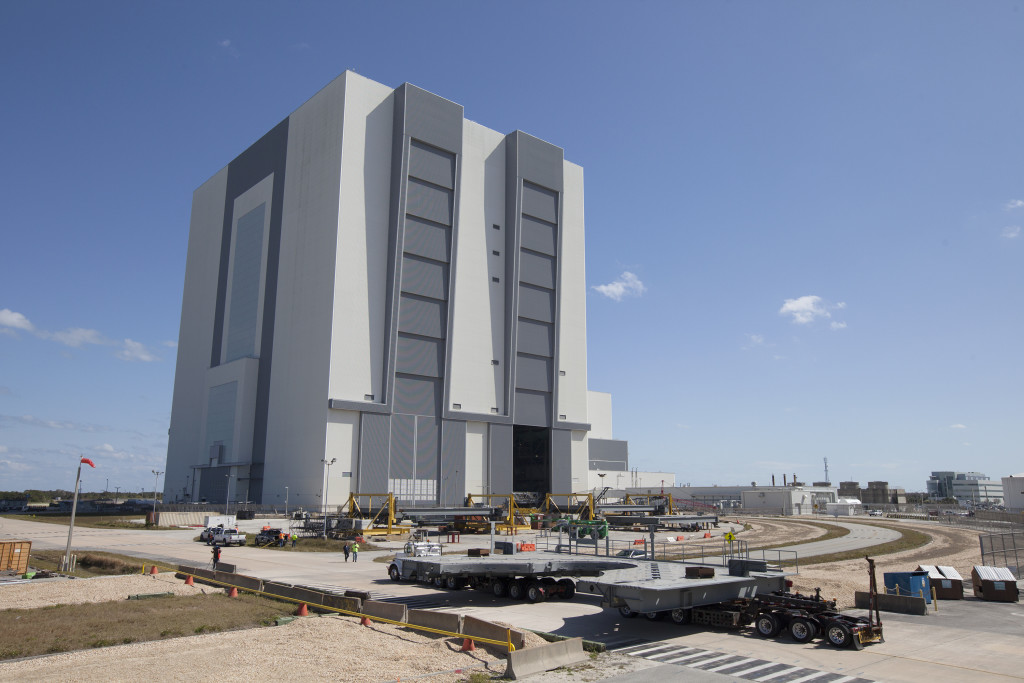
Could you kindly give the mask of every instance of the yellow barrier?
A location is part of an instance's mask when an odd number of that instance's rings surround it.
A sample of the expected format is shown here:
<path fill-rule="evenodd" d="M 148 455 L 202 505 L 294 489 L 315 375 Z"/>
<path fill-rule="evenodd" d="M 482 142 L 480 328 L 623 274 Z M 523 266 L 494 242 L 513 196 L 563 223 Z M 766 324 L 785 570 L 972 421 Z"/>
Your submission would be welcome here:
<path fill-rule="evenodd" d="M 511 629 L 507 629 L 507 641 L 502 641 L 476 636 L 470 637 L 463 634 L 411 624 L 342 609 L 320 604 L 312 603 L 271 593 L 238 587 L 228 583 L 192 574 L 175 569 L 168 569 L 177 574 L 181 574 L 226 587 L 231 587 L 248 592 L 298 604 L 303 604 L 330 612 L 340 613 L 355 617 L 371 619 L 377 621 L 392 624 L 400 627 L 429 632 L 450 637 L 461 638 L 506 647 L 509 654 L 515 650 L 511 637 Z M 145 573 L 145 565 L 143 565 L 143 573 Z"/>

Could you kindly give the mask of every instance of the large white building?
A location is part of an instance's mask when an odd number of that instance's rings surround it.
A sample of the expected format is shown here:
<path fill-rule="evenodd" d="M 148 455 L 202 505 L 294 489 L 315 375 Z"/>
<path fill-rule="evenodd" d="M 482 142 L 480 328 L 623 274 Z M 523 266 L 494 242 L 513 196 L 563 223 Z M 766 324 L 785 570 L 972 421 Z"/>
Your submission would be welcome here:
<path fill-rule="evenodd" d="M 202 185 L 194 192 L 168 452 L 165 500 L 283 502 L 310 507 L 343 503 L 351 492 L 395 492 L 403 501 L 460 505 L 466 493 L 569 492 L 587 488 L 591 455 L 625 461 L 626 443 L 611 438 L 610 400 L 587 391 L 583 168 L 563 159 L 563 149 L 521 132 L 502 134 L 465 119 L 462 106 L 408 84 L 394 89 L 346 71 Z"/>
<path fill-rule="evenodd" d="M 1024 472 L 1001 478 L 1004 498 L 1003 504 L 1007 509 L 1017 511 L 1024 511 Z"/>

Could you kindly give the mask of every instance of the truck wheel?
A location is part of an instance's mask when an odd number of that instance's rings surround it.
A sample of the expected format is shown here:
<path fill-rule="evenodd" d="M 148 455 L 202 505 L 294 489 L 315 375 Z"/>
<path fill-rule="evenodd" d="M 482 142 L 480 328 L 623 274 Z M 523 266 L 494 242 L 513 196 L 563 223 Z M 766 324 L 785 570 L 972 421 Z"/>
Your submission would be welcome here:
<path fill-rule="evenodd" d="M 515 600 L 520 600 L 526 598 L 526 588 L 523 582 L 518 580 L 514 581 L 510 581 L 508 587 L 508 593 L 509 597 Z"/>
<path fill-rule="evenodd" d="M 462 583 L 459 577 L 453 575 L 449 575 L 445 577 L 445 587 L 450 590 L 458 590 L 462 588 Z"/>
<path fill-rule="evenodd" d="M 830 644 L 838 648 L 849 647 L 853 639 L 853 635 L 849 627 L 845 624 L 841 622 L 833 622 L 826 627 L 826 638 Z"/>
<path fill-rule="evenodd" d="M 684 609 L 680 608 L 671 610 L 670 617 L 673 622 L 679 625 L 689 624 L 691 621 L 692 614 L 690 609 Z"/>
<path fill-rule="evenodd" d="M 534 603 L 544 602 L 546 596 L 545 591 L 541 583 L 537 582 L 531 582 L 526 589 L 526 597 L 529 602 Z"/>
<path fill-rule="evenodd" d="M 625 618 L 635 618 L 639 614 L 634 611 L 627 605 L 623 605 L 618 608 L 620 615 Z"/>
<path fill-rule="evenodd" d="M 813 622 L 803 617 L 796 617 L 789 623 L 789 631 L 793 640 L 798 643 L 806 643 L 812 641 L 817 634 L 817 629 Z"/>
<path fill-rule="evenodd" d="M 645 618 L 650 621 L 659 621 L 665 618 L 666 613 L 663 611 L 658 611 L 656 612 L 652 612 L 644 613 Z"/>
<path fill-rule="evenodd" d="M 504 597 L 508 594 L 509 582 L 501 578 L 493 580 L 491 587 L 492 592 L 495 597 Z"/>
<path fill-rule="evenodd" d="M 770 638 L 777 635 L 781 626 L 779 619 L 774 613 L 765 613 L 758 616 L 755 622 L 755 628 L 759 635 L 766 638 Z"/>
<path fill-rule="evenodd" d="M 401 580 L 401 575 L 396 565 L 391 565 L 388 570 L 389 576 L 392 581 L 397 582 Z"/>
<path fill-rule="evenodd" d="M 562 579 L 557 582 L 557 586 L 561 589 L 557 592 L 557 596 L 561 599 L 566 600 L 572 599 L 576 592 L 576 584 L 570 579 Z"/>
<path fill-rule="evenodd" d="M 439 588 L 439 589 L 444 587 L 444 577 L 440 575 L 434 577 L 432 582 L 435 588 Z"/>

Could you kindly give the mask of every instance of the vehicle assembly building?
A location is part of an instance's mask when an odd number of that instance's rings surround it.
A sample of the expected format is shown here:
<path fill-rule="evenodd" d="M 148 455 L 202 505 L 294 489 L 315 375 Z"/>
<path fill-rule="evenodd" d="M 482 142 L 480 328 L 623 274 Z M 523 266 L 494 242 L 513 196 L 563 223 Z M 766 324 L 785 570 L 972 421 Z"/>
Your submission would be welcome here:
<path fill-rule="evenodd" d="M 562 149 L 519 131 L 502 134 L 465 119 L 462 106 L 408 84 L 394 89 L 346 71 L 194 191 L 168 449 L 165 501 L 233 501 L 315 507 L 342 504 L 350 492 L 391 493 L 411 504 L 460 505 L 467 493 L 568 492 L 587 488 L 592 451 L 600 462 L 627 462 L 626 442 L 612 439 L 610 397 L 588 392 L 582 168 L 564 159 Z"/>

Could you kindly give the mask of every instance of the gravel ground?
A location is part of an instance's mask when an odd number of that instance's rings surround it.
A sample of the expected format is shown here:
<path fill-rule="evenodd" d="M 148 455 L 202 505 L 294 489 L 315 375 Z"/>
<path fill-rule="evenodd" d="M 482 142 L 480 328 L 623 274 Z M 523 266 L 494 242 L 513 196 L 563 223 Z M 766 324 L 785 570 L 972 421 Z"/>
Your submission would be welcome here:
<path fill-rule="evenodd" d="M 156 575 L 135 575 L 100 577 L 84 579 L 48 579 L 16 584 L 0 584 L 0 609 L 22 608 L 27 609 L 62 604 L 75 604 L 123 600 L 133 594 L 173 592 L 178 595 L 191 595 L 199 593 L 214 592 L 220 590 L 209 586 L 187 586 L 170 572 Z"/>
<path fill-rule="evenodd" d="M 895 529 L 907 528 L 929 534 L 932 538 L 931 542 L 919 548 L 876 558 L 876 578 L 881 591 L 884 572 L 912 571 L 922 564 L 954 566 L 963 577 L 969 581 L 972 567 L 981 563 L 977 531 L 942 527 L 935 525 L 917 525 L 902 527 L 896 524 L 880 524 Z M 836 598 L 841 608 L 852 608 L 854 604 L 854 591 L 868 591 L 868 566 L 864 558 L 846 561 L 801 567 L 799 576 L 794 577 L 794 588 L 804 593 L 813 593 L 814 587 L 821 587 L 823 597 Z M 865 555 L 871 556 L 870 549 L 865 549 Z"/>

